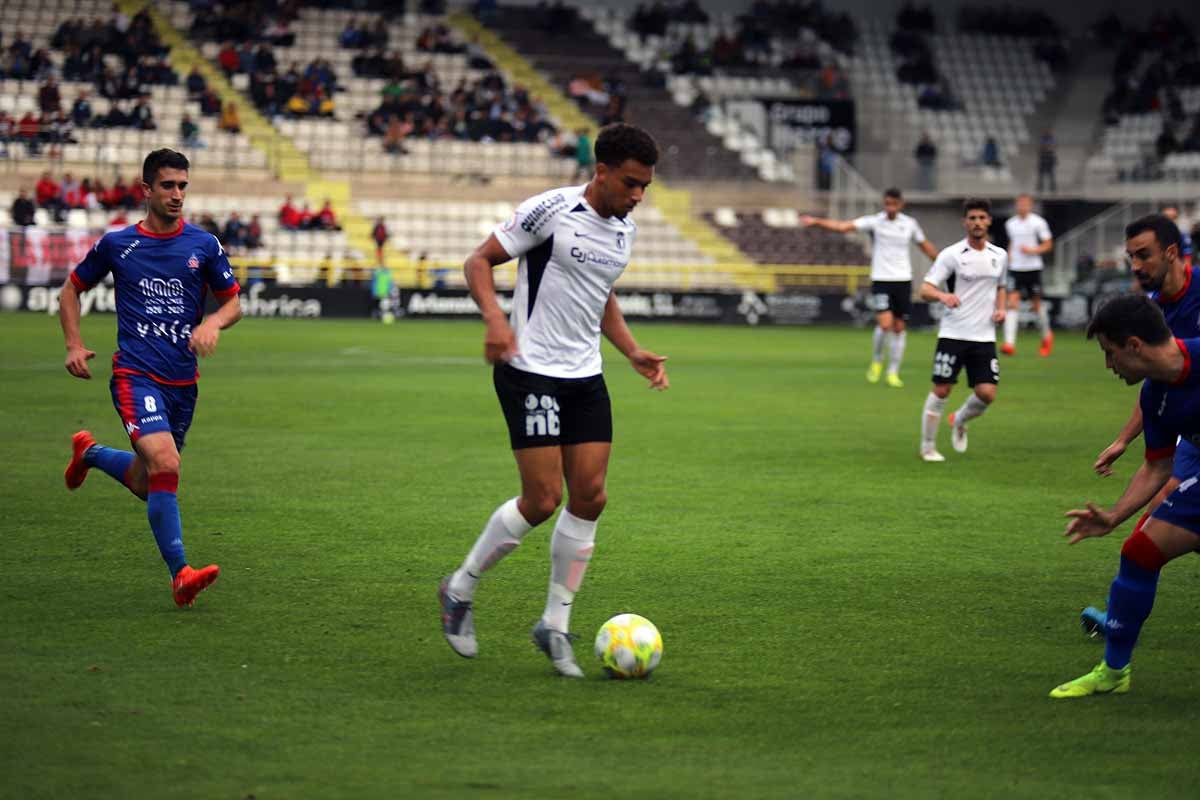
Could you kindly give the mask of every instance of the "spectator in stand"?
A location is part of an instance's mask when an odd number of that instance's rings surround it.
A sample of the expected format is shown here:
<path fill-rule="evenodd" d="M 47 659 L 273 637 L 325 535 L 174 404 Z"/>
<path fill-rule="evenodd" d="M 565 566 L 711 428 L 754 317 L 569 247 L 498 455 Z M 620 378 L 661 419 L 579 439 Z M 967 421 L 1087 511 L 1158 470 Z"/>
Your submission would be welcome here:
<path fill-rule="evenodd" d="M 88 127 L 92 122 L 92 117 L 93 113 L 88 91 L 86 89 L 79 92 L 72 106 L 71 113 L 71 118 L 76 127 Z"/>
<path fill-rule="evenodd" d="M 293 199 L 291 195 L 287 195 L 285 201 L 278 213 L 278 219 L 280 227 L 290 231 L 295 231 L 300 229 L 301 223 L 300 213 L 293 203 Z"/>
<path fill-rule="evenodd" d="M 983 166 L 999 168 L 1003 165 L 1000 160 L 998 143 L 994 137 L 989 135 L 986 139 L 983 146 L 980 161 Z"/>
<path fill-rule="evenodd" d="M 311 210 L 306 200 L 302 205 L 298 212 L 298 230 L 311 230 L 317 225 L 317 219 Z"/>
<path fill-rule="evenodd" d="M 924 191 L 933 191 L 936 185 L 936 173 L 937 149 L 928 132 L 924 132 L 915 149 L 914 156 L 918 165 L 918 188 Z"/>
<path fill-rule="evenodd" d="M 380 267 L 384 265 L 385 246 L 390 236 L 383 217 L 378 217 L 372 231 L 372 237 L 376 246 L 376 255 L 377 263 Z"/>
<path fill-rule="evenodd" d="M 1037 191 L 1042 193 L 1044 184 L 1052 192 L 1056 192 L 1056 172 L 1057 162 L 1056 143 L 1051 130 L 1045 130 L 1042 135 L 1039 142 L 1037 181 Z"/>
<path fill-rule="evenodd" d="M 220 238 L 220 230 L 218 225 L 213 217 L 210 213 L 203 213 L 197 225 L 201 228 L 215 237 Z"/>
<path fill-rule="evenodd" d="M 139 173 L 134 179 L 129 182 L 129 196 L 132 209 L 139 209 L 143 207 L 145 202 L 146 196 L 142 177 Z"/>
<path fill-rule="evenodd" d="M 35 222 L 35 206 L 33 202 L 29 197 L 26 189 L 22 188 L 13 202 L 10 211 L 13 224 L 17 226 L 32 226 Z"/>
<path fill-rule="evenodd" d="M 410 152 L 404 145 L 404 141 L 413 131 L 412 114 L 406 114 L 403 121 L 395 114 L 389 116 L 383 143 L 384 150 L 390 154 L 399 155 L 406 155 Z"/>
<path fill-rule="evenodd" d="M 40 88 L 38 94 L 38 107 L 43 113 L 52 114 L 57 114 L 61 109 L 61 95 L 56 79 L 50 76 Z"/>
<path fill-rule="evenodd" d="M 223 104 L 219 121 L 217 126 L 222 130 L 231 134 L 239 134 L 241 131 L 240 118 L 236 104 L 231 101 L 228 101 Z"/>
<path fill-rule="evenodd" d="M 1176 139 L 1170 124 L 1164 124 L 1163 128 L 1159 135 L 1155 141 L 1155 150 L 1157 158 L 1161 161 L 1169 155 L 1179 150 L 1179 143 Z"/>
<path fill-rule="evenodd" d="M 31 111 L 27 111 L 23 117 L 18 121 L 16 127 L 17 137 L 24 143 L 28 155 L 32 157 L 40 154 L 41 147 L 40 128 L 38 120 Z"/>
<path fill-rule="evenodd" d="M 254 214 L 246 227 L 244 237 L 245 247 L 249 250 L 255 250 L 262 246 L 262 236 L 263 234 L 261 222 L 258 214 Z"/>
<path fill-rule="evenodd" d="M 237 73 L 240 69 L 240 57 L 238 52 L 232 42 L 226 41 L 220 50 L 217 57 L 218 64 L 224 72 L 228 80 L 232 80 L 233 75 Z"/>
<path fill-rule="evenodd" d="M 222 110 L 222 105 L 220 100 L 216 93 L 210 88 L 202 95 L 200 103 L 202 116 L 215 116 L 220 114 Z"/>
<path fill-rule="evenodd" d="M 323 86 L 317 85 L 312 101 L 310 111 L 313 115 L 323 117 L 330 118 L 334 118 L 334 102 L 332 96 L 327 94 Z"/>
<path fill-rule="evenodd" d="M 291 96 L 285 105 L 285 111 L 289 117 L 303 117 L 308 115 L 311 110 L 312 104 L 307 94 L 296 93 Z"/>
<path fill-rule="evenodd" d="M 340 231 L 341 227 L 337 222 L 336 216 L 331 204 L 331 200 L 326 197 L 319 212 L 315 215 L 313 228 L 329 231 Z"/>
<path fill-rule="evenodd" d="M 111 105 L 108 113 L 97 118 L 97 127 L 103 127 L 118 128 L 129 127 L 132 123 L 132 117 L 123 109 L 121 101 L 113 101 Z"/>
<path fill-rule="evenodd" d="M 237 212 L 232 212 L 226 223 L 220 239 L 223 245 L 228 249 L 237 250 L 243 247 L 245 243 L 244 226 Z"/>
<path fill-rule="evenodd" d="M 87 210 L 96 210 L 101 208 L 100 202 L 96 188 L 99 184 L 94 182 L 89 178 L 85 178 L 81 183 L 80 189 L 81 201 L 82 203 L 81 207 Z"/>
<path fill-rule="evenodd" d="M 64 204 L 68 209 L 77 207 L 79 202 L 79 182 L 73 178 L 72 173 L 64 173 L 61 185 L 61 194 Z"/>
<path fill-rule="evenodd" d="M 141 130 L 157 130 L 157 124 L 153 117 L 153 112 L 143 96 L 139 98 L 131 111 L 131 115 L 133 126 Z"/>
<path fill-rule="evenodd" d="M 185 113 L 181 119 L 179 132 L 181 141 L 184 146 L 190 148 L 202 149 L 206 146 L 199 136 L 200 131 L 199 127 L 189 114 Z"/>
<path fill-rule="evenodd" d="M 205 79 L 199 70 L 198 66 L 193 65 L 185 80 L 185 85 L 187 92 L 189 101 L 197 101 L 201 99 L 208 87 Z"/>
<path fill-rule="evenodd" d="M 571 180 L 590 179 L 594 166 L 593 146 L 590 138 L 589 131 L 585 128 L 579 128 L 576 132 L 575 158 L 576 166 Z"/>
<path fill-rule="evenodd" d="M 352 19 L 348 21 L 339 38 L 339 42 L 341 47 L 349 49 L 358 49 L 362 48 L 366 45 L 367 37 L 367 31 L 355 20 Z"/>
<path fill-rule="evenodd" d="M 37 205 L 53 214 L 55 220 L 61 222 L 63 218 L 64 205 L 61 186 L 52 177 L 48 171 L 43 173 L 35 187 L 35 194 Z"/>

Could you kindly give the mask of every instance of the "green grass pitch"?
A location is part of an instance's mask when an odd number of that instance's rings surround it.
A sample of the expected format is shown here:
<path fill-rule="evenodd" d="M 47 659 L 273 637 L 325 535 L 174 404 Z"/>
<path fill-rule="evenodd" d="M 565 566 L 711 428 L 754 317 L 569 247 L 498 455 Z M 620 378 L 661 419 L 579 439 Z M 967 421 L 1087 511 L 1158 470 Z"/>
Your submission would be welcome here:
<path fill-rule="evenodd" d="M 87 317 L 83 332 L 97 356 L 91 383 L 69 378 L 54 317 L 0 315 L 0 576 L 0 796 L 7 798 L 615 797 L 1190 798 L 1200 796 L 1195 754 L 1200 691 L 1195 681 L 1200 559 L 1170 565 L 1136 659 L 1131 695 L 1051 702 L 1048 689 L 1093 667 L 1103 648 L 1081 636 L 1075 617 L 1084 604 L 1103 601 L 1127 530 L 1071 548 L 1061 540 L 1062 512 L 1089 499 L 1111 503 L 1140 459 L 1140 442 L 1106 480 L 1089 467 L 1126 418 L 1136 396 L 1104 370 L 1096 344 L 1064 333 L 1052 359 L 1036 358 L 1034 334 L 1024 332 L 1019 358 L 1004 360 L 997 404 L 971 427 L 971 452 L 955 455 L 942 431 L 947 464 L 921 464 L 915 451 L 935 338 L 927 331 L 911 335 L 902 391 L 863 381 L 870 333 L 860 330 L 634 326 L 644 346 L 670 356 L 671 391 L 660 395 L 606 349 L 617 436 L 596 553 L 573 615 L 586 682 L 558 680 L 527 638 L 545 600 L 548 524 L 486 578 L 476 599 L 481 656 L 462 661 L 441 641 L 435 583 L 460 560 L 491 511 L 519 488 L 475 322 L 245 321 L 223 334 L 216 356 L 203 364 L 198 411 L 184 456 L 180 500 L 190 561 L 222 565 L 222 579 L 189 610 L 176 609 L 141 505 L 98 470 L 73 494 L 61 484 L 72 431 L 87 426 L 106 444 L 127 444 L 109 399 L 107 359 L 115 340 L 113 317 Z M 604 618 L 627 609 L 650 617 L 665 636 L 664 663 L 649 682 L 609 682 L 592 660 L 590 640 Z M 965 399 L 965 382 L 952 394 L 948 411 Z"/>

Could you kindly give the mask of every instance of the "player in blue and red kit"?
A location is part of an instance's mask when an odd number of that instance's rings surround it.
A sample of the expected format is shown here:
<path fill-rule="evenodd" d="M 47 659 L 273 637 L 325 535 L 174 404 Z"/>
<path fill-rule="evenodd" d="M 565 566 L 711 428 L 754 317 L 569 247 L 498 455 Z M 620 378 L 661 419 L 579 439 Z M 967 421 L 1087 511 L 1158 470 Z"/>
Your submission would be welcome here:
<path fill-rule="evenodd" d="M 1175 339 L 1157 303 L 1147 296 L 1135 293 L 1111 299 L 1096 312 L 1086 331 L 1088 338 L 1096 338 L 1105 355 L 1106 366 L 1130 385 L 1144 381 L 1140 395 L 1146 459 L 1132 477 L 1120 499 L 1107 511 L 1089 502 L 1086 508 L 1066 512 L 1072 519 L 1065 531 L 1072 545 L 1086 538 L 1106 535 L 1148 504 L 1171 479 L 1177 439 L 1200 443 L 1200 339 Z M 1121 550 L 1120 567 L 1110 590 L 1105 627 L 1105 656 L 1090 673 L 1056 687 L 1049 695 L 1055 698 L 1075 698 L 1098 694 L 1128 692 L 1130 685 L 1130 662 L 1140 629 L 1152 610 L 1160 571 L 1167 562 L 1200 548 L 1200 492 L 1191 490 L 1200 480 L 1198 468 L 1137 524 Z"/>
<path fill-rule="evenodd" d="M 1139 287 L 1158 303 L 1174 336 L 1184 339 L 1200 337 L 1200 277 L 1190 263 L 1190 254 L 1185 261 L 1185 246 L 1180 230 L 1170 215 L 1148 215 L 1135 221 L 1126 227 L 1126 247 L 1132 270 Z M 1114 442 L 1099 455 L 1094 467 L 1101 476 L 1112 475 L 1112 465 L 1142 431 L 1142 417 L 1140 407 L 1136 403 L 1132 415 Z M 1173 477 L 1149 506 L 1150 512 L 1187 477 L 1200 471 L 1200 448 L 1183 439 L 1175 452 Z M 1082 627 L 1092 636 L 1099 636 L 1105 629 L 1105 612 L 1089 605 L 1080 616 Z"/>
<path fill-rule="evenodd" d="M 73 455 L 64 475 L 68 489 L 78 489 L 93 466 L 100 469 L 145 501 L 150 525 L 162 556 L 170 571 L 175 604 L 186 607 L 219 576 L 219 566 L 192 569 L 185 560 L 177 496 L 181 451 L 193 416 L 197 395 L 197 357 L 213 354 L 221 331 L 240 320 L 239 287 L 223 249 L 215 237 L 181 219 L 190 170 L 187 157 L 170 149 L 152 151 L 142 164 L 148 211 L 143 222 L 103 236 L 63 284 L 60 319 L 67 348 L 65 367 L 76 378 L 91 379 L 87 361 L 96 355 L 84 345 L 80 332 L 80 294 L 113 274 L 117 301 L 118 351 L 113 355 L 110 385 L 114 405 L 132 443 L 133 452 L 99 446 L 87 430 L 79 431 L 73 436 Z M 220 307 L 204 319 L 205 296 L 212 290 Z"/>

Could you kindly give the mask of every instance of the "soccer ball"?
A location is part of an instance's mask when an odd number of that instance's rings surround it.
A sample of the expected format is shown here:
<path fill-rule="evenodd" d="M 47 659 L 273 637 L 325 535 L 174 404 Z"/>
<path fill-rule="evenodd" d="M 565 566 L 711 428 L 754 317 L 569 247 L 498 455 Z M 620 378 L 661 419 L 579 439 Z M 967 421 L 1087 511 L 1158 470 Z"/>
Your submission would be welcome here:
<path fill-rule="evenodd" d="M 663 645 L 660 632 L 649 620 L 636 614 L 624 613 L 613 617 L 601 626 L 595 641 L 595 653 L 608 675 L 617 678 L 645 678 L 657 667 L 662 657 Z"/>

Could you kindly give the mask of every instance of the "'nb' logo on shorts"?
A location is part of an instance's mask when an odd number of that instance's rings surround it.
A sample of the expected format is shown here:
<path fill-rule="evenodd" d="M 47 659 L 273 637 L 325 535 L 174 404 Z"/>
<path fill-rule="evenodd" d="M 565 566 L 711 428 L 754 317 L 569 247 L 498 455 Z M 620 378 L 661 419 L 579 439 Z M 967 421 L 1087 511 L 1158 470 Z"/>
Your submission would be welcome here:
<path fill-rule="evenodd" d="M 525 428 L 526 436 L 560 436 L 559 405 L 554 397 L 547 395 L 538 396 L 532 393 L 526 396 L 525 407 L 527 412 L 525 420 Z"/>

